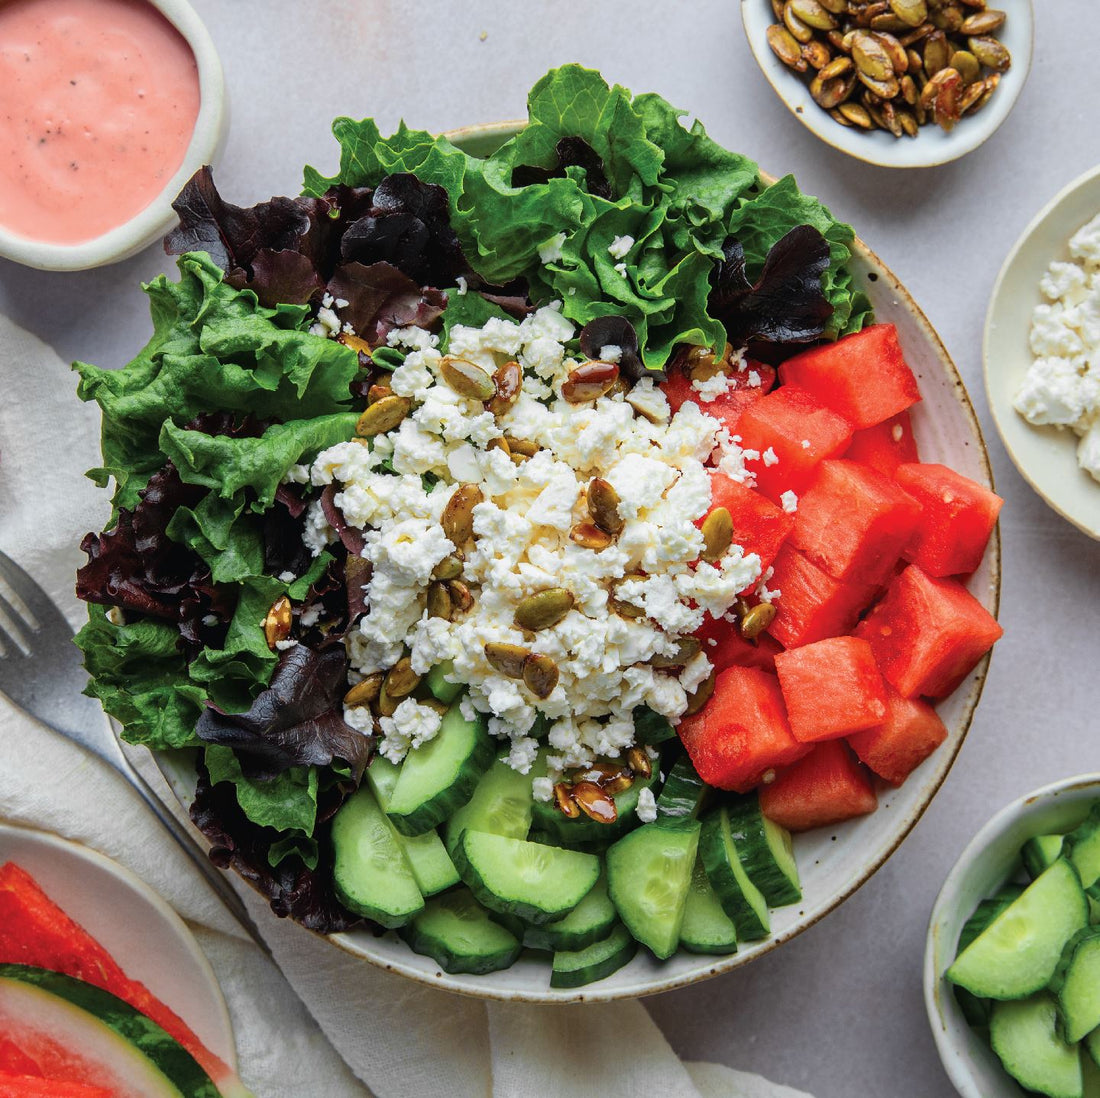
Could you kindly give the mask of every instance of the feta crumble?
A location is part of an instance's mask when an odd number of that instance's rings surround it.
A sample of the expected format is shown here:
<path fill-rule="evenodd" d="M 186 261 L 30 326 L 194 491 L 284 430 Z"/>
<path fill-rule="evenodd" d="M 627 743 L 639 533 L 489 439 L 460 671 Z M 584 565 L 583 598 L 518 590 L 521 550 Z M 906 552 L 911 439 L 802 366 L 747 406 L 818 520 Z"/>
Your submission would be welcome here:
<path fill-rule="evenodd" d="M 780 502 L 784 511 L 788 513 L 793 513 L 797 511 L 798 505 L 798 496 L 791 490 L 787 490 L 782 493 L 780 497 Z"/>
<path fill-rule="evenodd" d="M 634 245 L 635 241 L 633 237 L 629 235 L 623 235 L 615 237 L 607 249 L 612 258 L 619 260 L 623 260 Z"/>
<path fill-rule="evenodd" d="M 639 820 L 642 824 L 654 822 L 657 818 L 657 811 L 656 800 L 650 787 L 645 787 L 640 790 L 636 808 L 636 813 Z"/>

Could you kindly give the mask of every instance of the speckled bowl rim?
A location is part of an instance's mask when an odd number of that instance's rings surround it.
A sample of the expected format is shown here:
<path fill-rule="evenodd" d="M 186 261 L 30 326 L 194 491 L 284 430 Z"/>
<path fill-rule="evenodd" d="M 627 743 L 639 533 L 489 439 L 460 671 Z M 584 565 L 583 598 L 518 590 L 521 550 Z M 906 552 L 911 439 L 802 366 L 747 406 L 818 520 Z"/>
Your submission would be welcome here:
<path fill-rule="evenodd" d="M 164 234 L 176 219 L 171 205 L 186 182 L 200 166 L 217 161 L 224 146 L 228 125 L 228 108 L 223 70 L 216 47 L 202 20 L 186 0 L 143 0 L 159 11 L 180 33 L 193 51 L 197 64 L 200 93 L 200 105 L 191 139 L 179 168 L 150 203 L 126 222 L 91 240 L 71 245 L 39 241 L 16 234 L 0 225 L 0 256 L 33 268 L 57 271 L 79 271 L 118 262 L 142 250 Z"/>
<path fill-rule="evenodd" d="M 987 654 L 974 669 L 957 723 L 958 739 L 953 745 L 947 744 L 937 752 L 937 769 L 927 780 L 924 795 L 893 828 L 898 829 L 892 842 L 828 900 L 821 911 L 761 943 L 748 943 L 746 950 L 718 959 L 700 956 L 697 966 L 687 973 L 606 989 L 598 982 L 579 989 L 553 989 L 546 986 L 518 989 L 474 984 L 478 977 L 455 977 L 435 968 L 434 976 L 423 972 L 425 958 L 409 952 L 419 963 L 393 962 L 370 951 L 370 939 L 345 934 L 317 935 L 349 955 L 432 988 L 483 1000 L 551 1005 L 629 1000 L 693 985 L 711 977 L 731 971 L 764 956 L 811 927 L 844 902 L 873 875 L 898 848 L 917 823 L 946 778 L 964 742 L 986 682 L 991 654 Z M 951 386 L 968 425 L 986 482 L 993 486 L 993 470 L 975 411 L 960 375 L 937 332 L 897 278 L 857 236 L 852 245 L 853 253 L 867 261 L 919 326 Z M 457 145 L 471 147 L 472 151 L 502 143 L 525 125 L 525 121 L 509 121 L 462 127 L 443 134 Z M 166 779 L 181 803 L 188 804 L 194 789 L 193 763 L 189 773 L 171 761 L 173 753 L 163 752 L 156 756 Z M 1001 581 L 1001 536 L 997 527 L 987 550 L 990 614 L 998 615 Z M 760 173 L 766 183 L 774 182 L 774 177 Z"/>
<path fill-rule="evenodd" d="M 1003 6 L 1019 4 L 1019 15 L 1010 13 L 1010 18 L 1026 23 L 1023 39 L 1025 46 L 1022 58 L 1018 45 L 1013 54 L 1013 64 L 1002 79 L 989 104 L 980 112 L 959 125 L 949 135 L 931 134 L 935 139 L 922 146 L 923 133 L 914 139 L 889 137 L 846 128 L 837 123 L 812 100 L 805 78 L 789 69 L 773 54 L 764 37 L 763 30 L 773 19 L 767 0 L 741 0 L 742 21 L 750 49 L 764 77 L 789 111 L 812 133 L 830 147 L 872 166 L 901 169 L 937 167 L 952 162 L 984 144 L 1002 125 L 1016 104 L 1030 71 L 1034 46 L 1034 13 L 1032 0 L 1004 0 Z M 908 149 L 915 150 L 912 158 L 902 159 Z M 922 148 L 927 150 L 924 156 L 917 155 Z"/>

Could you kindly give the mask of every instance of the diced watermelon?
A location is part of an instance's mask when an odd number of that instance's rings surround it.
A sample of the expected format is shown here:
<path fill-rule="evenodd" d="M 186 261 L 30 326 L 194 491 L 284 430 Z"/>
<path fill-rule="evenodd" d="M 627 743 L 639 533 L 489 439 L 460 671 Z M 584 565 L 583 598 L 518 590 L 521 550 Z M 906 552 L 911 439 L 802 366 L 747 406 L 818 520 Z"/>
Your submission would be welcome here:
<path fill-rule="evenodd" d="M 700 777 L 714 787 L 746 792 L 758 784 L 766 772 L 788 764 L 809 750 L 792 735 L 785 713 L 778 681 L 775 676 L 757 669 L 733 666 L 718 674 L 713 696 L 699 713 L 682 719 L 677 730 Z"/>
<path fill-rule="evenodd" d="M 83 1083 L 53 1078 L 47 1079 L 37 1076 L 6 1074 L 0 1074 L 0 1098 L 114 1098 L 114 1093 L 111 1089 Z"/>
<path fill-rule="evenodd" d="M 755 553 L 760 557 L 762 573 L 772 564 L 780 548 L 789 535 L 795 523 L 795 516 L 784 511 L 758 492 L 735 481 L 714 469 L 711 473 L 711 508 L 724 507 L 730 512 L 733 523 L 733 541 L 743 547 L 747 553 Z M 697 525 L 703 524 L 701 518 Z"/>
<path fill-rule="evenodd" d="M 732 429 L 743 409 L 763 396 L 773 388 L 776 378 L 776 369 L 769 365 L 748 361 L 744 370 L 734 372 L 730 377 L 728 390 L 709 401 L 704 401 L 699 391 L 694 389 L 691 381 L 681 369 L 675 366 L 669 369 L 667 379 L 659 384 L 674 414 L 687 401 L 694 401 L 703 412 L 720 420 Z"/>
<path fill-rule="evenodd" d="M 775 602 L 777 614 L 767 631 L 785 647 L 791 648 L 850 632 L 878 589 L 877 585 L 861 583 L 856 575 L 843 582 L 834 579 L 789 545 L 784 545 L 775 561 L 773 575 L 767 586 L 780 592 Z"/>
<path fill-rule="evenodd" d="M 877 584 L 883 582 L 913 535 L 921 514 L 917 503 L 895 484 L 877 471 L 847 460 L 823 461 L 810 487 L 800 498 L 790 544 L 838 581 L 857 575 L 861 584 Z"/>
<path fill-rule="evenodd" d="M 792 732 L 799 741 L 812 742 L 836 738 L 880 724 L 887 715 L 885 686 L 868 642 L 854 637 L 833 637 L 777 654 L 776 669 Z"/>
<path fill-rule="evenodd" d="M 799 832 L 830 825 L 873 812 L 877 806 L 877 799 L 872 780 L 842 740 L 829 740 L 816 745 L 809 754 L 780 773 L 774 781 L 761 787 L 759 791 L 760 809 L 769 819 L 792 832 Z"/>
<path fill-rule="evenodd" d="M 776 503 L 787 490 L 802 493 L 820 461 L 839 456 L 848 447 L 852 434 L 852 427 L 845 419 L 825 406 L 812 395 L 792 385 L 785 385 L 752 404 L 741 415 L 736 427 L 743 448 L 757 451 L 762 455 L 750 465 L 756 476 L 757 488 Z M 771 464 L 764 456 L 770 449 L 777 460 Z"/>
<path fill-rule="evenodd" d="M 818 401 L 841 415 L 857 429 L 869 428 L 894 416 L 921 400 L 916 380 L 904 359 L 895 327 L 891 324 L 877 324 L 830 344 L 813 348 L 791 358 L 780 366 L 779 375 L 784 385 L 797 385 L 813 395 Z"/>
<path fill-rule="evenodd" d="M 931 578 L 917 565 L 910 565 L 894 579 L 883 599 L 859 625 L 854 634 L 869 641 L 884 677 L 905 697 L 943 697 L 952 692 L 1003 633 L 1003 629 L 974 596 L 955 580 Z"/>
<path fill-rule="evenodd" d="M 50 899 L 27 872 L 12 862 L 0 866 L 0 962 L 35 966 L 75 977 L 114 994 L 158 1024 L 190 1052 L 226 1095 L 234 1093 L 241 1084 L 232 1069 L 208 1050 L 185 1022 L 138 981 L 130 979 L 102 946 Z"/>
<path fill-rule="evenodd" d="M 848 736 L 849 744 L 864 764 L 885 780 L 896 786 L 901 785 L 905 778 L 947 738 L 947 730 L 933 708 L 923 700 L 904 698 L 887 683 L 887 710 L 885 720 L 878 726 Z"/>
<path fill-rule="evenodd" d="M 731 666 L 753 667 L 774 673 L 776 653 L 783 651 L 781 645 L 765 632 L 754 643 L 743 638 L 737 625 L 722 618 L 712 619 L 708 617 L 705 623 L 695 634 L 703 642 L 703 650 L 718 673 Z"/>
<path fill-rule="evenodd" d="M 909 410 L 905 410 L 877 425 L 856 431 L 845 454 L 846 459 L 866 465 L 891 478 L 900 464 L 920 461 Z"/>
<path fill-rule="evenodd" d="M 972 573 L 980 563 L 1003 503 L 1002 499 L 986 487 L 941 464 L 908 463 L 900 466 L 896 473 L 897 482 L 921 505 L 922 510 L 913 541 L 906 555 L 932 577 Z"/>

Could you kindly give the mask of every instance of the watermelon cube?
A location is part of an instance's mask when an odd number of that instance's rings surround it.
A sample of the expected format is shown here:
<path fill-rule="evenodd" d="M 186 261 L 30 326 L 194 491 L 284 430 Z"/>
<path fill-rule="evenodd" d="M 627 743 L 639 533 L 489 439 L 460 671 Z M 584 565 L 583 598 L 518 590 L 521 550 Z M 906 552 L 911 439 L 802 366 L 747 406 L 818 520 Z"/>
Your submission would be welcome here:
<path fill-rule="evenodd" d="M 1004 501 L 988 488 L 940 464 L 907 463 L 898 467 L 896 480 L 922 507 L 920 521 L 906 555 L 932 577 L 972 573 L 979 565 Z"/>
<path fill-rule="evenodd" d="M 887 683 L 886 717 L 880 725 L 848 736 L 848 743 L 863 763 L 885 780 L 899 787 L 907 776 L 947 738 L 947 730 L 933 708 L 923 700 L 903 697 Z"/>
<path fill-rule="evenodd" d="M 720 420 L 732 430 L 743 409 L 768 393 L 774 386 L 776 378 L 776 369 L 768 365 L 749 361 L 744 370 L 737 371 L 730 375 L 727 390 L 708 401 L 693 387 L 692 382 L 681 368 L 674 366 L 669 369 L 667 379 L 659 384 L 674 414 L 685 402 L 694 401 L 703 412 Z"/>
<path fill-rule="evenodd" d="M 731 666 L 717 676 L 713 697 L 699 713 L 682 719 L 677 730 L 696 770 L 706 783 L 719 788 L 745 792 L 755 787 L 767 772 L 789 764 L 810 749 L 793 737 L 788 723 L 777 678 L 759 669 Z"/>
<path fill-rule="evenodd" d="M 856 431 L 844 456 L 849 460 L 866 465 L 891 478 L 900 464 L 920 461 L 909 410 L 905 410 L 879 424 Z"/>
<path fill-rule="evenodd" d="M 695 634 L 703 644 L 703 651 L 707 656 L 716 672 L 720 672 L 731 666 L 753 667 L 775 673 L 775 655 L 782 651 L 782 646 L 766 633 L 762 634 L 754 641 L 746 640 L 741 634 L 737 623 L 727 621 L 723 618 L 713 619 L 709 618 Z"/>
<path fill-rule="evenodd" d="M 841 737 L 880 724 L 887 715 L 885 686 L 868 642 L 855 637 L 832 637 L 779 654 L 775 657 L 776 669 L 792 732 L 801 742 L 813 742 Z"/>
<path fill-rule="evenodd" d="M 777 614 L 767 631 L 786 648 L 791 648 L 851 632 L 863 610 L 868 606 L 878 589 L 877 584 L 861 582 L 856 575 L 845 581 L 836 580 L 788 544 L 781 549 L 773 566 L 774 572 L 767 586 L 780 592 L 775 602 Z"/>
<path fill-rule="evenodd" d="M 834 578 L 841 581 L 853 575 L 867 585 L 883 582 L 912 537 L 921 515 L 917 503 L 895 484 L 877 471 L 847 460 L 823 461 L 810 487 L 800 498 L 790 544 Z"/>
<path fill-rule="evenodd" d="M 921 400 L 916 380 L 904 359 L 895 327 L 890 323 L 871 326 L 836 342 L 804 351 L 780 365 L 779 376 L 784 385 L 796 385 L 810 393 L 822 404 L 840 414 L 856 429 L 869 428 L 894 416 Z"/>
<path fill-rule="evenodd" d="M 715 470 L 711 472 L 711 508 L 726 507 L 733 521 L 733 542 L 742 546 L 746 553 L 754 553 L 760 557 L 762 572 L 770 566 L 795 524 L 795 517 L 781 509 L 760 493 Z"/>
<path fill-rule="evenodd" d="M 786 490 L 801 494 L 821 461 L 838 456 L 846 450 L 852 435 L 852 427 L 843 417 L 828 408 L 811 394 L 792 385 L 784 385 L 751 405 L 742 412 L 736 428 L 743 448 L 756 451 L 762 456 L 750 465 L 756 476 L 758 490 L 777 503 Z"/>
<path fill-rule="evenodd" d="M 904 696 L 944 697 L 954 690 L 1004 632 L 985 608 L 957 581 L 930 577 L 916 564 L 910 565 L 894 579 L 883 598 L 855 630 L 855 635 L 869 641 L 883 676 Z"/>
<path fill-rule="evenodd" d="M 762 814 L 793 833 L 831 825 L 875 811 L 877 798 L 871 777 L 855 758 L 843 740 L 828 740 L 815 745 L 809 754 L 780 773 L 773 782 L 762 786 L 758 792 Z"/>

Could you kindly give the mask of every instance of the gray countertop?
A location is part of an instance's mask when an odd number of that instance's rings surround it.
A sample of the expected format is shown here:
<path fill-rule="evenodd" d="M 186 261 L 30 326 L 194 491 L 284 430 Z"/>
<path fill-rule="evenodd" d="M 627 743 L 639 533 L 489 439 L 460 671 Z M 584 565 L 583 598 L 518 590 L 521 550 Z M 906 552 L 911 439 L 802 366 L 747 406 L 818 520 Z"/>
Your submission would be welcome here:
<path fill-rule="evenodd" d="M 328 124 L 335 115 L 376 116 L 385 130 L 402 118 L 429 131 L 522 116 L 526 89 L 551 66 L 577 60 L 638 91 L 656 91 L 701 118 L 718 141 L 754 156 L 771 174 L 793 173 L 858 232 L 907 285 L 943 338 L 970 388 L 990 447 L 1003 509 L 1004 581 L 1000 621 L 1006 626 L 974 724 L 954 768 L 917 828 L 881 870 L 839 910 L 782 949 L 737 972 L 650 1000 L 648 1006 L 678 1052 L 687 1058 L 718 1060 L 830 1098 L 948 1098 L 953 1093 L 932 1044 L 920 990 L 926 920 L 942 879 L 972 834 L 1003 803 L 1045 782 L 1100 768 L 1100 748 L 1093 728 L 1098 696 L 1095 610 L 1100 592 L 1100 547 L 1047 509 L 1016 473 L 991 425 L 981 379 L 981 332 L 987 300 L 1000 263 L 1025 224 L 1059 188 L 1100 159 L 1092 57 L 1085 42 L 1096 21 L 1094 0 L 1040 3 L 1032 72 L 1014 112 L 989 142 L 962 160 L 938 169 L 902 173 L 867 166 L 830 149 L 796 123 L 772 93 L 749 53 L 734 0 L 677 4 L 527 0 L 523 3 L 329 0 L 322 5 L 281 0 L 193 0 L 222 52 L 231 102 L 232 132 L 217 178 L 222 194 L 241 205 L 298 189 L 304 162 L 330 171 L 337 159 Z M 62 356 L 116 366 L 131 356 L 147 337 L 147 308 L 136 286 L 170 266 L 158 247 L 120 265 L 69 276 L 34 272 L 0 261 L 0 309 L 53 345 Z"/>

